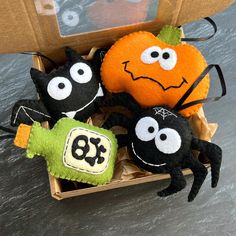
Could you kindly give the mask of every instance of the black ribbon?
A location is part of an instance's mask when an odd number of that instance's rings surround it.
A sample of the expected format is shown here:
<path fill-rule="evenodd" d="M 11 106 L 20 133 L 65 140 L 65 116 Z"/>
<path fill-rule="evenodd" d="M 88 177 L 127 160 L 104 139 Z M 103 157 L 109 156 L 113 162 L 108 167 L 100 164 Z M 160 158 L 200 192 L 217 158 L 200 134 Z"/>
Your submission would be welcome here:
<path fill-rule="evenodd" d="M 210 64 L 201 74 L 191 86 L 187 91 L 181 98 L 178 102 L 173 109 L 177 111 L 179 111 L 195 105 L 210 102 L 217 101 L 222 97 L 226 95 L 226 86 L 225 81 L 222 70 L 221 69 L 219 65 L 215 64 Z M 203 99 L 196 100 L 185 104 L 183 104 L 193 91 L 205 77 L 213 68 L 215 68 L 218 74 L 221 85 L 222 92 L 220 96 L 212 97 L 210 97 Z"/>
<path fill-rule="evenodd" d="M 211 18 L 207 17 L 205 18 L 203 18 L 207 21 L 208 21 L 213 28 L 214 32 L 213 34 L 205 37 L 195 38 L 182 38 L 181 40 L 185 42 L 201 42 L 206 41 L 210 39 L 215 36 L 215 35 L 217 32 L 217 26 L 216 24 Z"/>
<path fill-rule="evenodd" d="M 2 135 L 4 136 L 0 136 L 0 140 L 10 139 L 15 138 L 15 135 Z"/>
<path fill-rule="evenodd" d="M 30 56 L 34 55 L 44 58 L 50 62 L 53 66 L 53 67 L 58 68 L 59 66 L 57 63 L 50 58 L 39 52 L 34 52 L 36 53 L 32 52 L 23 52 L 19 54 L 30 55 L 32 55 Z"/>
<path fill-rule="evenodd" d="M 16 131 L 10 128 L 5 127 L 0 125 L 0 130 L 1 130 L 8 133 L 15 134 L 16 134 Z"/>
<path fill-rule="evenodd" d="M 15 130 L 5 127 L 0 125 L 0 130 L 1 130 L 7 133 L 11 133 L 8 135 L 4 135 L 0 136 L 0 140 L 2 140 L 6 139 L 15 138 L 16 132 Z"/>

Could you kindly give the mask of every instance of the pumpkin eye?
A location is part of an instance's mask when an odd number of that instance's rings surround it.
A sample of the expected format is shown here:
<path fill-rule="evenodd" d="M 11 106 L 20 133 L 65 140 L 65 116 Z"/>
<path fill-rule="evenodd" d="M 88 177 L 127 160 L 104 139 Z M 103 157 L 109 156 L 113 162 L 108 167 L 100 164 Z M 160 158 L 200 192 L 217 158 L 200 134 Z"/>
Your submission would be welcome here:
<path fill-rule="evenodd" d="M 70 95 L 72 91 L 72 85 L 70 81 L 67 78 L 63 77 L 55 77 L 48 83 L 47 90 L 47 91 L 50 96 L 51 97 L 56 100 L 63 100 L 70 96 Z"/>
<path fill-rule="evenodd" d="M 145 49 L 141 55 L 141 61 L 146 64 L 152 64 L 160 60 L 161 54 L 162 56 L 162 52 L 161 48 L 160 48 L 156 46 L 151 46 L 153 47 L 147 48 L 146 51 Z"/>
<path fill-rule="evenodd" d="M 180 149 L 181 145 L 181 138 L 179 134 L 176 130 L 169 128 L 163 128 L 165 129 L 161 129 L 157 134 L 155 138 L 155 143 L 158 150 L 165 154 L 171 154 L 175 153 Z"/>
<path fill-rule="evenodd" d="M 160 66 L 165 70 L 172 70 L 175 66 L 177 62 L 177 56 L 176 52 L 172 49 L 167 48 L 162 50 L 162 54 L 159 63 L 160 61 Z"/>
<path fill-rule="evenodd" d="M 74 64 L 70 69 L 70 74 L 73 80 L 78 83 L 85 84 L 83 83 L 88 83 L 92 78 L 93 74 L 91 69 L 87 64 L 81 62 Z"/>
<path fill-rule="evenodd" d="M 74 27 L 78 25 L 80 20 L 79 17 L 79 16 L 75 11 L 67 10 L 63 12 L 62 15 L 62 20 L 65 25 L 72 27 Z"/>
<path fill-rule="evenodd" d="M 136 135 L 140 140 L 145 141 L 145 142 L 150 141 L 154 139 L 159 129 L 159 126 L 156 120 L 150 117 L 143 117 L 145 118 L 141 118 L 136 125 L 135 130 Z"/>

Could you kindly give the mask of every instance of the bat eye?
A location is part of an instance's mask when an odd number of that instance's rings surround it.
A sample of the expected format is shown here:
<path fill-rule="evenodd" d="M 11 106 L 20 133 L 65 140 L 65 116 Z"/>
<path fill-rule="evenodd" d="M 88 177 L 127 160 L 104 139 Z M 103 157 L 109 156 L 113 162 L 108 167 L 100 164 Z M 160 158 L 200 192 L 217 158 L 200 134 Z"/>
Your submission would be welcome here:
<path fill-rule="evenodd" d="M 156 120 L 150 117 L 143 117 L 145 118 L 141 118 L 136 125 L 135 130 L 136 135 L 140 140 L 145 141 L 150 141 L 154 139 L 159 129 L 159 126 Z"/>
<path fill-rule="evenodd" d="M 174 69 L 175 66 L 177 62 L 177 56 L 176 52 L 172 49 L 167 48 L 162 50 L 162 54 L 160 60 L 160 66 L 165 70 L 170 70 Z"/>
<path fill-rule="evenodd" d="M 175 153 L 180 149 L 181 145 L 181 138 L 179 134 L 176 130 L 169 128 L 163 128 L 165 129 L 161 129 L 157 134 L 155 138 L 155 143 L 158 150 L 165 154 L 171 154 Z"/>
<path fill-rule="evenodd" d="M 141 61 L 146 64 L 152 64 L 160 60 L 161 55 L 162 51 L 158 46 L 154 46 L 150 47 L 143 51 L 143 53 L 141 55 Z"/>
<path fill-rule="evenodd" d="M 67 78 L 63 77 L 55 77 L 48 83 L 47 90 L 48 93 L 53 99 L 58 100 L 63 100 L 70 96 L 70 95 L 72 91 L 72 85 L 70 81 Z"/>
<path fill-rule="evenodd" d="M 93 74 L 91 68 L 87 64 L 81 62 L 74 64 L 70 69 L 70 74 L 72 78 L 75 82 L 83 84 L 84 83 L 88 83 L 92 78 Z"/>
<path fill-rule="evenodd" d="M 78 25 L 80 20 L 79 17 L 79 16 L 75 11 L 67 10 L 63 12 L 62 15 L 62 20 L 65 25 L 72 27 L 74 27 Z"/>

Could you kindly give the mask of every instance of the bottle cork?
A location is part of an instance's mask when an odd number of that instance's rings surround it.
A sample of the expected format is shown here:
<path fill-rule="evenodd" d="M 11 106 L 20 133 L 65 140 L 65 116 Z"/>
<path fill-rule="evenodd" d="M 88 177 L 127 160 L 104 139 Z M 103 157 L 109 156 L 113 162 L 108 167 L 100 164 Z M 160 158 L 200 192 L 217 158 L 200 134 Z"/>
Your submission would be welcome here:
<path fill-rule="evenodd" d="M 18 127 L 16 136 L 14 140 L 14 145 L 16 145 L 18 147 L 26 149 L 28 145 L 28 141 L 29 139 L 32 126 L 29 126 L 24 124 L 20 124 L 20 126 Z"/>

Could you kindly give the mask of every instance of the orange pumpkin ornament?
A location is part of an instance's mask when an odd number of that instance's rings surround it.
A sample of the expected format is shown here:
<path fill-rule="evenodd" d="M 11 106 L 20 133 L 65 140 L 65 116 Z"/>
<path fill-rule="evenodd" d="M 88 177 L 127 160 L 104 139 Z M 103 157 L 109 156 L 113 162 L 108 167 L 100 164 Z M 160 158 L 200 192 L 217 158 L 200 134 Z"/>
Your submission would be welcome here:
<path fill-rule="evenodd" d="M 101 69 L 101 73 L 103 84 L 109 92 L 115 93 L 126 92 L 133 96 L 140 105 L 144 107 L 151 107 L 159 105 L 165 105 L 173 108 L 205 69 L 208 65 L 200 51 L 192 45 L 181 42 L 181 29 L 170 26 L 165 26 L 157 37 L 151 33 L 143 31 L 132 33 L 122 38 L 115 43 L 108 52 L 105 57 Z M 205 77 L 192 92 L 183 104 L 201 99 L 207 98 L 210 83 L 208 73 Z M 198 111 L 202 104 L 197 104 L 179 112 L 186 117 L 190 116 Z"/>

